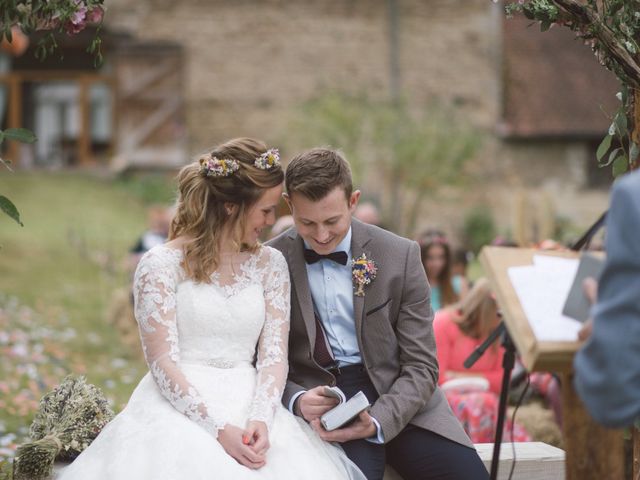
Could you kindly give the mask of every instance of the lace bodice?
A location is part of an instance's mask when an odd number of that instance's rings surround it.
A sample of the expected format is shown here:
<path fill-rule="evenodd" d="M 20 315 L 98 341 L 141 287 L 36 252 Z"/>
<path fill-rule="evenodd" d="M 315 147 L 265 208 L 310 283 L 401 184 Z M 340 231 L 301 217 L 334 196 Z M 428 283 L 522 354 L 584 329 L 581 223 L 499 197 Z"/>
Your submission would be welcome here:
<path fill-rule="evenodd" d="M 204 400 L 184 374 L 182 366 L 191 363 L 221 368 L 255 364 L 258 373 L 249 419 L 264 421 L 269 427 L 276 408 L 280 402 L 288 371 L 287 344 L 289 326 L 290 286 L 287 265 L 281 253 L 269 247 L 262 247 L 254 254 L 237 254 L 222 260 L 221 265 L 211 278 L 211 283 L 196 283 L 186 278 L 181 265 L 183 252 L 166 246 L 158 246 L 145 253 L 138 266 L 134 278 L 135 317 L 138 323 L 145 357 L 151 373 L 162 393 L 175 408 L 215 436 L 227 422 L 208 409 Z"/>

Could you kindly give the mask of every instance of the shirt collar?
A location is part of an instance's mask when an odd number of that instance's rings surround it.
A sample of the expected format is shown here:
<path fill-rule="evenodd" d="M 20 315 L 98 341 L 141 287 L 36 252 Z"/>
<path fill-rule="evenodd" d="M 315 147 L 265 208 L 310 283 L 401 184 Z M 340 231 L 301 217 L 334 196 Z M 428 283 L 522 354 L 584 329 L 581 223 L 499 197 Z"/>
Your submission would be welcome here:
<path fill-rule="evenodd" d="M 350 226 L 348 231 L 343 240 L 339 243 L 334 251 L 344 251 L 349 255 L 347 256 L 351 257 L 351 246 L 352 234 L 352 230 L 351 226 Z"/>

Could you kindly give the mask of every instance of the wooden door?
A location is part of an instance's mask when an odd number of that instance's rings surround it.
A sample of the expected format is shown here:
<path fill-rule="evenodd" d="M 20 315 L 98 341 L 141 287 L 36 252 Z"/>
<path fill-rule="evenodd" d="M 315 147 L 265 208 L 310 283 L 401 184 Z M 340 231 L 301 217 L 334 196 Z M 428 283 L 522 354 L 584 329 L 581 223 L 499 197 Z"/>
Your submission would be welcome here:
<path fill-rule="evenodd" d="M 116 142 L 115 154 L 111 164 L 112 168 L 117 171 L 128 169 L 171 169 L 178 168 L 187 162 L 185 111 L 183 88 L 183 49 L 176 45 L 150 44 L 134 44 L 128 43 L 113 49 L 112 58 L 116 80 L 115 120 Z"/>

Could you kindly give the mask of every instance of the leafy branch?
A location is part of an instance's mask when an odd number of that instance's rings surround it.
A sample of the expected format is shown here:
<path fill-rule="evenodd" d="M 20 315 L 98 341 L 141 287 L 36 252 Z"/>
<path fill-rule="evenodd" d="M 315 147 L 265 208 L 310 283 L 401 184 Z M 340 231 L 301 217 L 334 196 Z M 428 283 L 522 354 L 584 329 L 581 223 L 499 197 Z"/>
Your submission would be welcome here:
<path fill-rule="evenodd" d="M 104 16 L 104 0 L 14 0 L 8 1 L 2 0 L 2 15 L 0 19 L 0 42 L 4 39 L 11 44 L 17 28 L 27 35 L 37 31 L 43 31 L 47 32 L 39 41 L 35 51 L 36 57 L 41 60 L 52 54 L 58 47 L 58 39 L 60 35 L 74 35 L 85 29 L 89 25 L 99 25 L 94 39 L 86 50 L 94 55 L 98 65 L 102 62 L 101 48 L 101 41 L 98 35 Z"/>

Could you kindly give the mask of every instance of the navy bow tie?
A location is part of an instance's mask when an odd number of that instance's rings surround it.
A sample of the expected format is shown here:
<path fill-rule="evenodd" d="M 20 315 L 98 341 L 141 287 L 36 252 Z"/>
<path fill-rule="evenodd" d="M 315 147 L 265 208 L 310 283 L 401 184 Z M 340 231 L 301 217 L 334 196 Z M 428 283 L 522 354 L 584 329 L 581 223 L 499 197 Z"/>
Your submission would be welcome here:
<path fill-rule="evenodd" d="M 328 259 L 333 261 L 342 265 L 346 265 L 347 263 L 348 257 L 347 253 L 343 251 L 333 252 L 327 255 L 323 255 L 319 254 L 313 250 L 309 249 L 304 249 L 304 257 L 307 264 L 313 264 L 317 262 L 322 259 Z"/>

